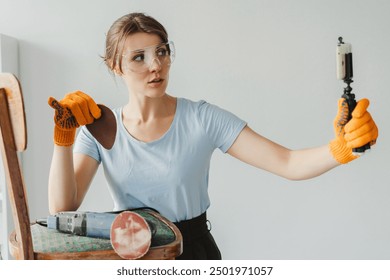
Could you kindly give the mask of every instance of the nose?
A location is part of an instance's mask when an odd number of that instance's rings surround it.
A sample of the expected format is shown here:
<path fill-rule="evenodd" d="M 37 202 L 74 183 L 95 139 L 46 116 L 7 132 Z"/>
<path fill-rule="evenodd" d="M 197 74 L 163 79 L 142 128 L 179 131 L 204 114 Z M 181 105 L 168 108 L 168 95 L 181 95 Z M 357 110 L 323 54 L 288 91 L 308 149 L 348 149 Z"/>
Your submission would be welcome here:
<path fill-rule="evenodd" d="M 154 57 L 151 62 L 149 66 L 149 70 L 152 72 L 157 72 L 161 70 L 162 66 L 160 61 L 155 57 Z"/>

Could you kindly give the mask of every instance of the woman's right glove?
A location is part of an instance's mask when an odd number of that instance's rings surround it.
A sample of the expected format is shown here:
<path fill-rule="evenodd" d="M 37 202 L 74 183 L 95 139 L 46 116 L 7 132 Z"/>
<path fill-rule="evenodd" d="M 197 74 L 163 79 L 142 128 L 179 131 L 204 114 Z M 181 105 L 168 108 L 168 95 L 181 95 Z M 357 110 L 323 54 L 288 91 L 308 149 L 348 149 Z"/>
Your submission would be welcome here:
<path fill-rule="evenodd" d="M 348 105 L 345 99 L 341 98 L 338 103 L 338 112 L 334 122 L 335 139 L 330 142 L 329 147 L 333 156 L 340 164 L 345 164 L 359 157 L 354 155 L 352 151 L 353 148 L 357 148 L 363 146 L 369 142 L 371 146 L 375 144 L 378 136 L 378 129 L 375 123 L 367 109 L 369 105 L 368 99 L 363 99 L 358 102 L 352 114 L 352 119 L 348 121 L 348 116 L 349 112 Z"/>
<path fill-rule="evenodd" d="M 54 136 L 54 144 L 61 146 L 71 146 L 74 142 L 76 130 L 80 125 L 84 125 L 92 123 L 101 116 L 101 110 L 90 96 L 80 91 L 78 91 L 67 94 L 61 101 L 57 101 L 55 98 L 51 97 L 48 100 L 48 104 L 55 110 L 54 123 L 55 121 Z"/>

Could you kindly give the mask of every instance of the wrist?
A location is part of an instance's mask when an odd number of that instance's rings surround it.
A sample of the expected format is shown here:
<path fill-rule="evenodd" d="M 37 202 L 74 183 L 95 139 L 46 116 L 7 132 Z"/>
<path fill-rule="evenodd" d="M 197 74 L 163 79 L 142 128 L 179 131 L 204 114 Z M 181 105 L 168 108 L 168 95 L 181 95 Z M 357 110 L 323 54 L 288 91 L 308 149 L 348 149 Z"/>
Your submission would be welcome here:
<path fill-rule="evenodd" d="M 341 164 L 345 164 L 357 158 L 357 156 L 353 156 L 352 149 L 347 147 L 346 143 L 336 138 L 329 143 L 329 149 L 331 153 L 335 160 Z"/>
<path fill-rule="evenodd" d="M 76 128 L 65 129 L 55 125 L 54 132 L 54 143 L 59 146 L 71 146 L 74 142 L 76 134 Z"/>

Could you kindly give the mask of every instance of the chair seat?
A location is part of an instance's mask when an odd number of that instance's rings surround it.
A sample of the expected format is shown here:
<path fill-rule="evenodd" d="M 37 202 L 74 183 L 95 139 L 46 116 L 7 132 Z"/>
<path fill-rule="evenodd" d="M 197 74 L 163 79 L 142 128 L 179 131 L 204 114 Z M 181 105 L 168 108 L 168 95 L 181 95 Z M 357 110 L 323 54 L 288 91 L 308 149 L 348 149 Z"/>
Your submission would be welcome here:
<path fill-rule="evenodd" d="M 38 224 L 31 224 L 31 230 L 34 253 L 40 254 L 46 258 L 50 258 L 50 254 L 58 255 L 61 259 L 66 254 L 89 252 L 93 251 L 99 253 L 113 251 L 111 243 L 109 239 L 95 238 L 63 233 Z M 145 259 L 163 259 L 175 257 L 181 254 L 182 248 L 181 235 L 176 228 L 172 227 L 172 223 L 167 220 L 155 212 L 148 209 L 133 210 L 143 217 L 153 227 L 151 245 L 149 252 L 145 255 Z M 13 243 L 17 242 L 15 234 L 11 239 L 11 245 L 14 249 Z"/>
<path fill-rule="evenodd" d="M 111 250 L 112 247 L 109 239 L 93 238 L 87 237 L 61 233 L 56 230 L 45 227 L 38 224 L 34 224 L 31 226 L 31 230 L 34 250 L 35 252 L 46 253 L 73 252 L 95 251 L 100 250 Z"/>

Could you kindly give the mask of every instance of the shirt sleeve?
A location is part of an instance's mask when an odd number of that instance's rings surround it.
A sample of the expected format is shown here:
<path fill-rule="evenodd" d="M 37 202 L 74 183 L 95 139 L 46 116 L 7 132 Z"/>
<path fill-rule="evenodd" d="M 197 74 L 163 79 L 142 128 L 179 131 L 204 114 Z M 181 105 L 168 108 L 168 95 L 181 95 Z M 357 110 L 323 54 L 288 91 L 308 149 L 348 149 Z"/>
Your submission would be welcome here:
<path fill-rule="evenodd" d="M 215 148 L 219 148 L 223 153 L 226 153 L 238 136 L 247 123 L 239 118 L 235 115 L 227 111 L 209 103 L 205 101 L 200 101 L 198 109 L 199 109 L 199 119 L 207 135 Z"/>
<path fill-rule="evenodd" d="M 80 153 L 85 154 L 93 158 L 99 162 L 100 163 L 101 162 L 101 158 L 98 145 L 96 140 L 90 133 L 86 128 L 84 125 L 80 130 L 77 136 L 74 147 L 73 152 L 74 153 Z"/>

